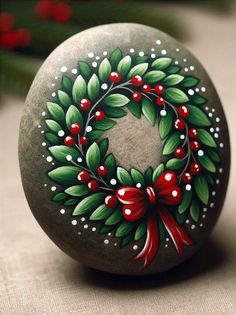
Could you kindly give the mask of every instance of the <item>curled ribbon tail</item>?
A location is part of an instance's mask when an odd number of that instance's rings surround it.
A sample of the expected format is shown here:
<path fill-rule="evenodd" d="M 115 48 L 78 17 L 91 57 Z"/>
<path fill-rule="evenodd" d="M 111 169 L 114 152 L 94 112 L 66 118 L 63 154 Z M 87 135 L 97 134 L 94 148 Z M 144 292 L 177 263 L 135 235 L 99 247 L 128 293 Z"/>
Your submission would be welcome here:
<path fill-rule="evenodd" d="M 150 265 L 154 258 L 158 250 L 159 242 L 159 235 L 158 224 L 156 219 L 153 215 L 148 218 L 147 227 L 147 234 L 145 244 L 142 250 L 137 255 L 133 257 L 133 260 L 138 260 L 143 258 L 144 259 L 144 263 L 143 268 L 145 268 L 149 265 Z"/>
<path fill-rule="evenodd" d="M 158 209 L 161 219 L 165 226 L 175 246 L 177 251 L 180 256 L 183 254 L 184 244 L 189 245 L 193 244 L 192 243 L 192 242 L 188 235 L 174 219 L 165 207 L 159 207 Z"/>

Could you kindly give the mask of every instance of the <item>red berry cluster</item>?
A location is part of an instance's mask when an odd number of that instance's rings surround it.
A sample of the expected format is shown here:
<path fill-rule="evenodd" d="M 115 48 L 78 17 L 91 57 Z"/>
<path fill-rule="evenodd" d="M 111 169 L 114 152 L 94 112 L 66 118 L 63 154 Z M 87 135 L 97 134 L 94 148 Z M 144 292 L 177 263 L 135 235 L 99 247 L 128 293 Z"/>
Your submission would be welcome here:
<path fill-rule="evenodd" d="M 0 16 L 0 47 L 5 49 L 8 50 L 14 50 L 14 49 L 27 47 L 30 43 L 31 39 L 31 34 L 29 30 L 25 28 L 13 29 L 14 23 L 14 19 L 12 15 L 7 13 L 1 13 Z"/>
<path fill-rule="evenodd" d="M 49 19 L 53 19 L 54 21 L 62 23 L 66 22 L 70 20 L 72 15 L 72 11 L 69 5 L 66 4 L 59 1 L 51 0 L 39 0 L 36 5 L 35 8 L 35 12 L 38 18 L 46 20 Z"/>

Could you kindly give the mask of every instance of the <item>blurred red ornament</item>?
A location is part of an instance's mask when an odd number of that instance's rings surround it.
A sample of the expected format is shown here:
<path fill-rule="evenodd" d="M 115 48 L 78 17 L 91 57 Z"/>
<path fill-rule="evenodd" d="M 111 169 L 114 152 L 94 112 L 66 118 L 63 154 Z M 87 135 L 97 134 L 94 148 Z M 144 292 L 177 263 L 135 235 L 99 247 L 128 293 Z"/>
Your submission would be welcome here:
<path fill-rule="evenodd" d="M 58 3 L 53 6 L 52 14 L 52 18 L 53 17 L 55 21 L 60 22 L 65 22 L 69 21 L 72 15 L 72 11 L 70 7 L 70 6 L 67 5 L 62 3 Z"/>
<path fill-rule="evenodd" d="M 12 30 L 14 22 L 14 19 L 12 15 L 8 13 L 1 13 L 0 16 L 0 32 L 10 32 L 8 31 Z"/>
<path fill-rule="evenodd" d="M 17 37 L 18 43 L 18 47 L 26 47 L 30 44 L 31 40 L 31 34 L 29 30 L 25 28 L 20 29 L 16 30 Z"/>
<path fill-rule="evenodd" d="M 53 8 L 54 4 L 52 0 L 40 0 L 36 5 L 35 10 L 36 16 L 42 19 L 48 19 L 52 17 Z"/>
<path fill-rule="evenodd" d="M 2 33 L 0 36 L 0 46 L 5 49 L 9 50 L 13 50 L 17 48 L 19 43 L 18 36 L 16 31 L 10 31 L 8 32 Z"/>

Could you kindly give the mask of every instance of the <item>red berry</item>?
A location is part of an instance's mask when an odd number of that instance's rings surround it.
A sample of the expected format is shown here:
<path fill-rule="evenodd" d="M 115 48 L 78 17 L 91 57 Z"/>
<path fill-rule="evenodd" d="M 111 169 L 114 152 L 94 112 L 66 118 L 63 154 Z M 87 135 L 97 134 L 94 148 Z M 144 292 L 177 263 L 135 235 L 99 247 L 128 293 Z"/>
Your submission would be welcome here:
<path fill-rule="evenodd" d="M 71 136 L 67 136 L 64 140 L 64 144 L 67 146 L 71 147 L 75 145 L 75 139 Z"/>
<path fill-rule="evenodd" d="M 136 75 L 132 77 L 131 82 L 134 84 L 132 85 L 139 86 L 143 85 L 144 80 L 143 79 L 140 75 Z"/>
<path fill-rule="evenodd" d="M 52 13 L 52 17 L 53 17 L 55 21 L 63 23 L 69 21 L 72 15 L 72 11 L 69 5 L 61 3 L 57 3 L 53 5 Z"/>
<path fill-rule="evenodd" d="M 187 118 L 190 112 L 189 108 L 184 105 L 182 107 L 181 105 L 178 109 L 178 112 L 181 117 L 183 118 Z"/>
<path fill-rule="evenodd" d="M 91 105 L 91 101 L 89 99 L 85 98 L 81 100 L 80 103 L 80 108 L 83 110 L 88 111 L 90 109 Z"/>
<path fill-rule="evenodd" d="M 95 119 L 98 120 L 104 120 L 105 116 L 105 113 L 102 111 L 96 111 L 95 114 Z"/>
<path fill-rule="evenodd" d="M 165 90 L 165 89 L 161 84 L 157 84 L 156 86 L 155 84 L 155 90 L 157 94 L 163 94 Z"/>
<path fill-rule="evenodd" d="M 133 101 L 138 102 L 140 102 L 142 98 L 142 93 L 138 91 L 134 91 L 136 92 L 133 92 L 132 97 Z"/>
<path fill-rule="evenodd" d="M 183 182 L 188 183 L 190 183 L 191 182 L 193 177 L 191 173 L 187 171 L 182 175 L 182 178 Z"/>
<path fill-rule="evenodd" d="M 88 140 L 87 137 L 83 136 L 81 137 L 80 138 L 80 144 L 83 145 L 87 145 L 88 144 Z"/>
<path fill-rule="evenodd" d="M 70 128 L 70 131 L 71 133 L 76 135 L 77 133 L 78 135 L 81 129 L 81 126 L 77 123 L 73 123 Z"/>
<path fill-rule="evenodd" d="M 53 4 L 51 0 L 42 0 L 37 2 L 35 9 L 36 16 L 42 19 L 47 19 L 51 18 L 53 10 Z"/>
<path fill-rule="evenodd" d="M 151 86 L 147 84 L 145 84 L 144 86 L 143 84 L 142 91 L 145 92 L 150 92 L 151 90 Z"/>
<path fill-rule="evenodd" d="M 185 122 L 181 119 L 176 119 L 174 125 L 177 130 L 184 130 L 185 128 Z"/>
<path fill-rule="evenodd" d="M 190 167 L 190 170 L 193 175 L 197 175 L 201 172 L 201 168 L 202 169 L 200 164 L 196 162 L 193 162 Z"/>
<path fill-rule="evenodd" d="M 113 71 L 115 72 L 111 72 L 109 76 L 109 80 L 114 83 L 119 83 L 121 80 L 121 74 L 118 72 L 117 72 Z"/>
<path fill-rule="evenodd" d="M 108 195 L 105 199 L 105 203 L 108 208 L 115 208 L 118 202 L 117 198 L 113 195 Z"/>
<path fill-rule="evenodd" d="M 156 104 L 159 106 L 163 106 L 165 103 L 164 99 L 163 98 L 158 96 L 156 100 Z"/>
<path fill-rule="evenodd" d="M 0 32 L 7 32 L 11 30 L 12 30 L 14 22 L 14 19 L 12 15 L 8 13 L 1 13 L 0 16 Z"/>
<path fill-rule="evenodd" d="M 192 151 L 196 151 L 200 149 L 200 145 L 198 141 L 191 141 L 190 143 L 190 147 Z"/>
<path fill-rule="evenodd" d="M 5 49 L 9 50 L 13 50 L 17 48 L 19 45 L 19 40 L 18 35 L 16 31 L 11 31 L 7 32 L 0 34 L 0 46 Z"/>
<path fill-rule="evenodd" d="M 97 171 L 99 175 L 99 176 L 103 177 L 107 175 L 108 172 L 106 167 L 103 166 L 99 166 L 97 170 Z"/>
<path fill-rule="evenodd" d="M 99 188 L 99 184 L 97 180 L 91 180 L 90 182 L 89 180 L 88 187 L 91 191 L 97 191 Z"/>
<path fill-rule="evenodd" d="M 180 147 L 177 147 L 174 152 L 174 154 L 177 159 L 181 159 L 185 156 L 185 152 L 184 148 Z"/>
<path fill-rule="evenodd" d="M 196 128 L 190 128 L 188 133 L 190 138 L 194 138 L 192 139 L 198 138 L 198 132 Z"/>
<path fill-rule="evenodd" d="M 90 178 L 90 174 L 86 171 L 82 171 L 78 174 L 77 178 L 81 183 L 85 184 L 89 182 Z"/>
<path fill-rule="evenodd" d="M 21 47 L 26 47 L 30 44 L 31 38 L 31 34 L 29 30 L 25 28 L 21 28 L 21 29 L 16 30 L 16 32 L 18 39 L 18 45 Z"/>

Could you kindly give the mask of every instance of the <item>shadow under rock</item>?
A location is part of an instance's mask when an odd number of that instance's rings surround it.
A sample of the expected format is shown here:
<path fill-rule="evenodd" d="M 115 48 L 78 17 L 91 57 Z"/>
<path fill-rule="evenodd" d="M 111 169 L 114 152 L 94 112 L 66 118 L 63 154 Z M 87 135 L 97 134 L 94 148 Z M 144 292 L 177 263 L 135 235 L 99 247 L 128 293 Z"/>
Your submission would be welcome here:
<path fill-rule="evenodd" d="M 89 268 L 82 265 L 75 264 L 73 268 L 70 268 L 70 274 L 67 274 L 67 280 L 73 282 L 73 286 L 77 282 L 92 286 L 108 288 L 114 290 L 139 290 L 162 287 L 181 282 L 186 280 L 216 269 L 225 264 L 227 260 L 227 256 L 222 247 L 220 247 L 215 240 L 209 239 L 205 244 L 194 256 L 184 263 L 166 272 L 159 274 L 140 276 L 128 276 L 111 274 Z"/>

